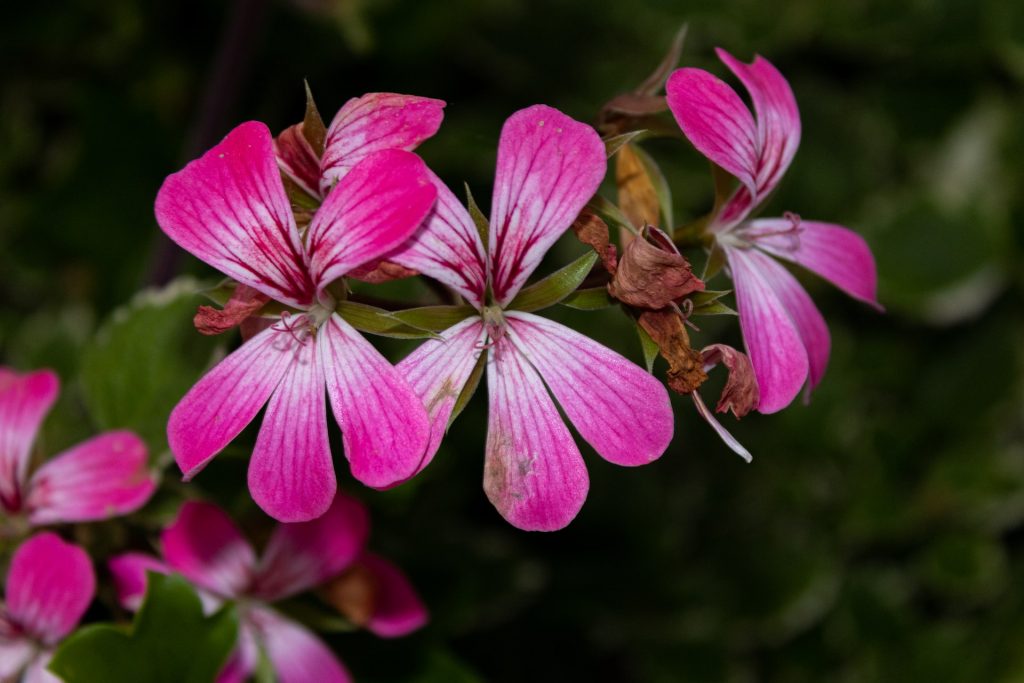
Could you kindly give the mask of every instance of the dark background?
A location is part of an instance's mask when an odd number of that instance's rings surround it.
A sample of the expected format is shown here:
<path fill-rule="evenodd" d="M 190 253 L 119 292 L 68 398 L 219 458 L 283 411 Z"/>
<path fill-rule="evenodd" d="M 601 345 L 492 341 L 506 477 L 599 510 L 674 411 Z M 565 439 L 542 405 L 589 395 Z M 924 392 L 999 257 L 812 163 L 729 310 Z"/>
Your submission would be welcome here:
<path fill-rule="evenodd" d="M 144 431 L 160 459 L 162 425 L 169 409 L 207 363 L 212 346 L 189 328 L 195 296 L 112 351 L 110 314 L 143 287 L 182 271 L 212 278 L 192 257 L 162 247 L 151 206 L 160 181 L 245 119 L 260 119 L 277 131 L 301 118 L 306 77 L 327 120 L 346 99 L 371 90 L 442 97 L 449 103 L 443 129 L 420 152 L 454 188 L 468 180 L 486 211 L 500 123 L 517 108 L 543 101 L 583 120 L 593 120 L 602 102 L 638 83 L 658 62 L 680 22 L 691 24 L 682 62 L 726 75 L 712 48 L 721 45 L 743 59 L 763 53 L 790 79 L 802 110 L 803 144 L 767 215 L 788 211 L 848 225 L 866 236 L 878 259 L 882 316 L 801 274 L 832 327 L 833 351 L 829 372 L 810 405 L 727 423 L 756 456 L 751 466 L 729 453 L 683 399 L 678 401 L 677 438 L 660 462 L 635 470 L 618 469 L 585 450 L 592 479 L 589 501 L 569 529 L 550 535 L 521 533 L 500 520 L 481 492 L 486 403 L 480 393 L 452 429 L 434 464 L 417 481 L 381 495 L 356 484 L 339 461 L 342 486 L 371 505 L 375 524 L 373 546 L 405 567 L 432 610 L 430 627 L 402 641 L 386 642 L 359 633 L 326 635 L 360 681 L 1024 681 L 1024 211 L 1024 4 L 1001 0 L 673 1 L 355 0 L 156 2 L 68 0 L 9 4 L 0 28 L 0 360 L 17 368 L 56 367 L 66 388 L 43 436 L 50 453 L 99 427 L 128 426 Z M 100 556 L 125 542 L 143 544 L 185 494 L 203 493 L 228 506 L 257 538 L 269 525 L 243 491 L 247 435 L 186 488 L 170 468 L 161 497 L 129 527 L 107 523 L 86 531 Z M 704 161 L 682 139 L 646 144 L 671 180 L 677 221 L 692 219 L 708 208 L 712 192 Z M 609 311 L 577 315 L 572 322 L 638 361 L 641 354 L 627 322 Z M 696 342 L 740 342 L 734 320 L 704 324 Z M 568 239 L 554 255 L 560 263 L 582 250 Z M 385 343 L 397 359 L 410 345 Z"/>

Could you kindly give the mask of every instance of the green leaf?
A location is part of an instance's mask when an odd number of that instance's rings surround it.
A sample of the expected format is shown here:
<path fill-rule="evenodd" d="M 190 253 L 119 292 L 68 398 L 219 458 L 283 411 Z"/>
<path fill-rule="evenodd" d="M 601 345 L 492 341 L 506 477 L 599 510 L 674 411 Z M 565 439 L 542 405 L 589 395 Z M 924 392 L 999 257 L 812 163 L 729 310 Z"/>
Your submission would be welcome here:
<path fill-rule="evenodd" d="M 635 130 L 606 138 L 603 140 L 606 148 L 606 155 L 609 159 L 616 154 L 622 147 L 640 137 L 648 131 L 645 130 Z"/>
<path fill-rule="evenodd" d="M 559 303 L 573 292 L 585 278 L 598 258 L 597 253 L 589 249 L 586 253 L 571 263 L 532 285 L 521 290 L 513 300 L 509 303 L 507 308 L 517 310 L 529 312 L 543 309 Z"/>
<path fill-rule="evenodd" d="M 213 681 L 233 649 L 237 638 L 238 625 L 234 606 L 227 605 L 210 617 L 204 616 L 201 603 L 194 589 L 182 578 L 149 572 L 146 598 L 130 629 L 110 624 L 96 624 L 82 628 L 59 646 L 48 668 L 68 683 L 206 683 Z"/>
<path fill-rule="evenodd" d="M 717 242 L 714 242 L 708 255 L 703 272 L 700 279 L 706 282 L 712 278 L 720 272 L 726 261 L 724 249 L 719 246 Z"/>
<path fill-rule="evenodd" d="M 102 326 L 83 354 L 80 379 L 84 402 L 100 429 L 128 428 L 137 431 L 154 453 L 166 448 L 166 422 L 169 412 L 209 365 L 220 342 L 217 338 L 199 335 L 192 323 L 203 285 L 192 278 L 182 278 L 159 290 L 147 290 L 140 293 L 127 305 L 115 311 Z"/>
<path fill-rule="evenodd" d="M 697 316 L 720 315 L 738 315 L 736 311 L 730 307 L 718 301 L 716 301 L 700 306 L 695 306 L 691 314 Z"/>
<path fill-rule="evenodd" d="M 306 106 L 302 130 L 303 136 L 310 145 L 318 158 L 324 154 L 327 129 L 315 103 L 308 81 L 304 81 L 306 100 Z"/>
<path fill-rule="evenodd" d="M 457 398 L 447 424 L 449 427 L 461 413 L 478 388 L 486 363 L 488 351 L 484 348 L 480 353 L 476 363 L 462 390 Z"/>
<path fill-rule="evenodd" d="M 703 290 L 692 294 L 688 297 L 695 307 L 703 306 L 713 302 L 731 293 L 733 290 Z"/>
<path fill-rule="evenodd" d="M 678 64 L 688 30 L 688 24 L 684 23 L 680 27 L 675 35 L 668 51 L 655 69 L 637 88 L 637 92 L 652 95 L 660 91 L 664 85 L 668 77 Z"/>
<path fill-rule="evenodd" d="M 439 338 L 436 334 L 428 330 L 419 329 L 410 325 L 395 317 L 393 313 L 367 304 L 351 301 L 343 301 L 338 303 L 336 311 L 341 317 L 358 330 L 369 333 L 387 337 L 405 339 Z"/>
<path fill-rule="evenodd" d="M 641 345 L 645 363 L 648 372 L 652 374 L 654 363 L 659 353 L 659 348 L 655 342 L 643 328 L 638 325 L 636 327 Z"/>
<path fill-rule="evenodd" d="M 467 205 L 468 211 L 476 227 L 485 250 L 488 250 L 489 240 L 489 222 L 477 205 L 468 184 L 466 182 L 465 187 L 467 199 Z"/>
<path fill-rule="evenodd" d="M 632 149 L 639 159 L 653 186 L 658 200 L 664 226 L 673 226 L 672 196 L 669 185 L 659 166 L 650 155 L 635 144 Z"/>
<path fill-rule="evenodd" d="M 606 286 L 583 289 L 579 289 L 573 292 L 560 302 L 561 305 L 580 310 L 599 310 L 612 306 L 617 302 L 609 295 Z"/>
<path fill-rule="evenodd" d="M 426 331 L 438 332 L 443 331 L 477 313 L 476 309 L 468 305 L 452 306 L 446 305 L 420 307 L 392 312 L 391 316 L 415 328 Z"/>
<path fill-rule="evenodd" d="M 616 205 L 600 195 L 596 195 L 587 203 L 587 208 L 597 214 L 609 224 L 609 227 L 616 227 L 625 230 L 634 235 L 638 234 L 636 229 L 622 211 Z"/>

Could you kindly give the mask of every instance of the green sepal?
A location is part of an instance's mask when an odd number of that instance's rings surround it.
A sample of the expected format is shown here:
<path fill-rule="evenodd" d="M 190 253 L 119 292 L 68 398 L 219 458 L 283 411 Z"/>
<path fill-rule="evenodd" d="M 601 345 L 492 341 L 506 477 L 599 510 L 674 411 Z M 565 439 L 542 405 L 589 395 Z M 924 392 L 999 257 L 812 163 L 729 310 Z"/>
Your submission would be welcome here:
<path fill-rule="evenodd" d="M 725 304 L 718 301 L 715 301 L 708 304 L 697 307 L 695 306 L 690 315 L 697 316 L 720 315 L 739 315 L 736 311 Z"/>
<path fill-rule="evenodd" d="M 644 358 L 646 368 L 649 373 L 653 373 L 653 369 L 654 363 L 659 353 L 659 348 L 655 342 L 643 328 L 637 325 L 636 328 Z"/>
<path fill-rule="evenodd" d="M 476 227 L 485 251 L 488 249 L 489 239 L 489 222 L 477 205 L 469 187 L 468 183 L 465 183 L 465 188 L 467 200 L 467 206 L 468 212 Z"/>
<path fill-rule="evenodd" d="M 471 316 L 478 314 L 477 310 L 469 305 L 436 305 L 408 309 L 392 312 L 391 316 L 404 323 L 420 330 L 435 332 L 441 332 Z"/>
<path fill-rule="evenodd" d="M 719 246 L 717 242 L 714 242 L 708 255 L 701 278 L 705 283 L 719 273 L 725 264 L 726 259 L 724 249 Z"/>
<path fill-rule="evenodd" d="M 683 23 L 677 31 L 668 50 L 662 60 L 653 71 L 637 88 L 637 92 L 652 95 L 658 92 L 663 88 L 669 76 L 675 69 L 679 62 L 688 30 L 688 23 Z"/>
<path fill-rule="evenodd" d="M 303 136 L 316 154 L 318 158 L 324 154 L 327 130 L 315 102 L 308 81 L 304 81 L 306 100 L 306 106 L 303 123 Z"/>
<path fill-rule="evenodd" d="M 605 286 L 590 288 L 578 289 L 570 294 L 563 300 L 560 303 L 565 306 L 579 310 L 599 310 L 615 305 L 616 301 L 610 296 Z"/>
<path fill-rule="evenodd" d="M 338 303 L 335 310 L 343 319 L 359 331 L 392 338 L 407 339 L 440 338 L 436 333 L 414 327 L 395 317 L 392 312 L 366 304 L 350 301 L 343 301 Z"/>
<path fill-rule="evenodd" d="M 455 402 L 451 415 L 448 420 L 446 428 L 450 426 L 461 413 L 472 397 L 475 393 L 480 383 L 487 359 L 488 353 L 487 349 L 482 349 L 475 365 Z"/>
<path fill-rule="evenodd" d="M 597 253 L 589 249 L 586 253 L 571 263 L 532 285 L 521 290 L 506 308 L 528 312 L 540 310 L 559 303 L 575 291 L 589 273 L 598 258 Z"/>
<path fill-rule="evenodd" d="M 603 141 L 605 145 L 607 158 L 611 158 L 625 145 L 644 136 L 649 131 L 643 130 L 635 130 L 605 138 Z"/>
<path fill-rule="evenodd" d="M 672 196 L 669 185 L 659 166 L 649 154 L 635 144 L 632 148 L 640 161 L 654 188 L 658 200 L 664 226 L 673 226 Z"/>
<path fill-rule="evenodd" d="M 600 195 L 595 195 L 588 203 L 586 208 L 599 215 L 611 227 L 623 229 L 634 235 L 638 235 L 637 230 L 617 205 Z"/>

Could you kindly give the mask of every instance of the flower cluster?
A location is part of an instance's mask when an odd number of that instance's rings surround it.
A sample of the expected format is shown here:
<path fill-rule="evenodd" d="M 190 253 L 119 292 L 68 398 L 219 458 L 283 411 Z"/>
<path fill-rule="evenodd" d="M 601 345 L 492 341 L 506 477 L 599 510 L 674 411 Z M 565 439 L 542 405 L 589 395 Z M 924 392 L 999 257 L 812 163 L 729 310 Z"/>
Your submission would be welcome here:
<path fill-rule="evenodd" d="M 750 461 L 751 455 L 719 422 L 698 391 L 718 364 L 729 371 L 716 412 L 774 413 L 822 382 L 831 342 L 822 314 L 781 260 L 802 266 L 877 309 L 874 257 L 863 240 L 847 228 L 786 213 L 780 218 L 755 218 L 795 158 L 801 131 L 796 99 L 786 79 L 763 57 L 746 65 L 720 49 L 719 57 L 749 92 L 753 111 L 730 86 L 705 70 L 676 67 L 677 53 L 636 90 L 609 101 L 594 128 L 542 104 L 509 115 L 500 133 L 489 217 L 468 197 L 465 205 L 414 150 L 442 127 L 444 101 L 378 92 L 351 99 L 326 126 L 309 98 L 305 120 L 274 136 L 262 122 L 242 123 L 206 153 L 166 179 L 155 200 L 156 222 L 171 240 L 227 277 L 196 314 L 195 325 L 205 335 L 240 329 L 244 342 L 199 379 L 167 417 L 167 445 L 188 482 L 263 412 L 247 471 L 250 496 L 277 524 L 259 555 L 225 511 L 210 502 L 184 501 L 153 541 L 156 553 L 121 548 L 105 565 L 123 610 L 139 611 L 157 574 L 192 583 L 209 615 L 230 604 L 237 614 L 238 636 L 217 680 L 244 681 L 266 665 L 285 683 L 351 680 L 345 668 L 328 646 L 281 604 L 311 590 L 353 624 L 383 637 L 401 636 L 424 625 L 428 612 L 399 568 L 366 549 L 370 518 L 361 503 L 337 491 L 328 403 L 353 477 L 372 489 L 388 489 L 412 479 L 432 462 L 452 424 L 486 375 L 489 407 L 482 488 L 501 516 L 518 529 L 552 531 L 566 527 L 580 511 L 589 491 L 588 471 L 570 426 L 602 459 L 628 468 L 648 464 L 663 456 L 675 436 L 672 393 L 688 395 L 699 413 L 732 449 Z M 142 439 L 129 431 L 104 432 L 33 468 L 33 443 L 59 389 L 53 371 L 20 373 L 0 367 L 0 541 L 14 540 L 0 622 L 0 679 L 52 680 L 45 667 L 96 597 L 96 575 L 86 550 L 39 526 L 91 522 L 137 512 L 154 495 L 160 481 Z M 640 147 L 652 118 L 667 111 L 714 170 L 716 197 L 710 213 L 679 227 L 658 188 L 658 164 Z M 638 332 L 647 368 L 573 329 L 536 313 L 558 303 L 585 310 L 616 309 Z M 716 339 L 695 347 L 696 316 L 737 315 L 745 353 Z M 444 301 L 388 301 L 365 293 L 377 283 L 421 276 Z M 530 283 L 556 243 L 571 230 L 582 257 Z M 364 334 L 423 340 L 394 364 Z M 617 204 L 598 194 L 612 164 Z M 733 282 L 729 290 L 708 287 L 719 272 Z M 669 364 L 663 381 L 652 369 L 658 354 Z M 734 289 L 736 311 L 722 302 Z"/>

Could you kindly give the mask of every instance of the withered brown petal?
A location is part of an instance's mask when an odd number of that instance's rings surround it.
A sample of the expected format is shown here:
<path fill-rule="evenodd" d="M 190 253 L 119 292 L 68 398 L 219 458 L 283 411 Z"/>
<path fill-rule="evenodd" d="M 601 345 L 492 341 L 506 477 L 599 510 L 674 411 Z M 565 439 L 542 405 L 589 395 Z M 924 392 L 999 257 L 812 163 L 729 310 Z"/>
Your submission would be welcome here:
<path fill-rule="evenodd" d="M 201 334 L 213 336 L 223 333 L 239 325 L 269 302 L 270 298 L 253 288 L 243 284 L 238 284 L 231 297 L 222 309 L 217 309 L 210 306 L 199 306 L 194 319 L 194 325 Z"/>
<path fill-rule="evenodd" d="M 350 621 L 358 626 L 366 626 L 373 616 L 377 605 L 378 581 L 370 569 L 361 563 L 357 563 L 341 574 L 324 585 L 319 591 L 324 600 Z"/>
<path fill-rule="evenodd" d="M 638 323 L 658 346 L 660 354 L 669 364 L 669 370 L 667 374 L 667 383 L 670 389 L 682 394 L 689 394 L 698 388 L 707 378 L 703 365 L 701 354 L 692 348 L 682 315 L 675 309 L 667 308 L 662 310 L 642 312 L 638 318 Z"/>
<path fill-rule="evenodd" d="M 631 145 L 626 144 L 616 156 L 616 170 L 615 174 L 619 207 L 637 230 L 648 224 L 659 224 L 660 205 L 654 184 L 639 156 Z"/>
<path fill-rule="evenodd" d="M 377 260 L 365 264 L 349 272 L 346 276 L 372 284 L 376 284 L 419 275 L 417 271 L 386 260 Z"/>
<path fill-rule="evenodd" d="M 572 229 L 579 240 L 583 243 L 593 248 L 600 258 L 605 269 L 610 273 L 614 273 L 617 268 L 617 251 L 615 245 L 610 243 L 609 228 L 601 218 L 588 209 L 583 209 L 573 224 Z"/>
<path fill-rule="evenodd" d="M 751 362 L 748 356 L 732 347 L 722 344 L 714 344 L 706 347 L 701 352 L 705 369 L 709 369 L 720 363 L 724 364 L 729 372 L 726 384 L 716 407 L 717 412 L 731 411 L 736 418 L 741 418 L 759 405 L 759 389 Z"/>
<path fill-rule="evenodd" d="M 630 305 L 647 309 L 660 309 L 689 294 L 704 289 L 704 283 L 694 275 L 687 260 L 680 254 L 664 250 L 639 237 L 631 241 L 625 248 L 612 281 L 609 285 L 609 293 L 615 298 Z"/>

